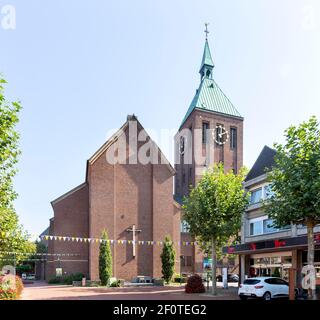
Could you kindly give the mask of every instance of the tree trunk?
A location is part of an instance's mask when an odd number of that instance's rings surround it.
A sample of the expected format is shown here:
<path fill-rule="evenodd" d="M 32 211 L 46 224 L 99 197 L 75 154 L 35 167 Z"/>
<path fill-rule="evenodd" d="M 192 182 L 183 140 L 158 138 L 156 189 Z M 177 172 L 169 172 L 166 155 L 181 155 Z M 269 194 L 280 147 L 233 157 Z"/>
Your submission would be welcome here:
<path fill-rule="evenodd" d="M 216 295 L 217 294 L 216 277 L 217 262 L 216 259 L 216 241 L 213 237 L 212 242 L 212 295 Z"/>
<path fill-rule="evenodd" d="M 307 262 L 308 260 L 308 265 L 314 267 L 314 252 L 315 248 L 314 243 L 314 224 L 312 221 L 308 221 L 310 222 L 307 222 L 307 231 L 308 247 L 308 251 L 307 258 L 308 256 Z M 314 288 L 309 288 L 308 291 L 308 295 L 309 299 L 316 299 L 316 293 Z M 314 273 L 311 274 L 314 275 Z M 316 279 L 312 280 L 315 281 L 315 280 Z"/>

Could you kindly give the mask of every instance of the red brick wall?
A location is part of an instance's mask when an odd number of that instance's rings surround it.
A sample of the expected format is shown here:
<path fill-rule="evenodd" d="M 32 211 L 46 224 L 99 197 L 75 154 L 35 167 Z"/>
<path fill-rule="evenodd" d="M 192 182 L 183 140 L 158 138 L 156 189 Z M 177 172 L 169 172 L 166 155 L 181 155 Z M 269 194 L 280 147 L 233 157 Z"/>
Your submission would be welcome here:
<path fill-rule="evenodd" d="M 237 128 L 237 149 L 235 150 L 230 149 L 230 137 L 227 143 L 222 146 L 214 145 L 214 162 L 216 163 L 223 159 L 224 165 L 226 170 L 234 169 L 239 170 L 243 164 L 243 120 L 238 118 L 223 115 L 199 110 L 194 110 L 183 125 L 181 129 L 188 129 L 192 128 L 193 135 L 195 129 L 202 130 L 202 123 L 205 122 L 209 123 L 209 129 L 215 129 L 217 124 L 223 125 L 230 135 L 230 128 L 232 127 Z M 188 195 L 189 191 L 190 185 L 195 185 L 201 177 L 200 173 L 205 167 L 201 164 L 195 165 L 195 155 L 206 155 L 206 150 L 205 145 L 202 144 L 202 132 L 197 141 L 194 137 L 192 140 L 192 165 L 182 163 L 175 165 L 176 172 L 175 183 L 175 194 L 179 196 Z M 181 249 L 181 255 L 190 255 L 192 250 L 193 262 L 193 267 L 184 267 L 184 272 L 202 272 L 202 265 L 203 255 L 198 247 L 185 247 Z M 182 239 L 187 239 L 184 241 L 192 241 L 191 235 L 181 234 Z M 184 171 L 186 177 L 184 185 L 182 177 Z M 179 147 L 177 143 L 175 148 Z M 190 174 L 190 167 L 191 169 L 191 177 Z M 176 142 L 180 140 L 176 139 Z"/>
<path fill-rule="evenodd" d="M 174 241 L 180 241 L 180 207 L 174 203 L 172 192 L 173 180 L 173 173 L 166 164 L 108 164 L 105 150 L 88 162 L 88 169 L 87 184 L 82 188 L 59 200 L 54 203 L 54 222 L 51 226 L 50 235 L 100 238 L 103 230 L 107 229 L 110 239 L 121 240 L 132 240 L 132 234 L 125 231 L 133 225 L 142 230 L 136 237 L 136 241 L 161 241 L 169 234 Z M 142 245 L 136 245 L 136 256 L 133 258 L 132 245 L 128 244 L 115 244 L 111 246 L 113 261 L 113 273 L 116 278 L 131 280 L 138 275 L 161 277 L 161 262 L 160 257 L 162 246 Z M 49 252 L 55 252 L 81 253 L 80 257 L 68 259 L 85 260 L 70 262 L 49 262 L 48 273 L 54 275 L 56 266 L 60 265 L 64 272 L 83 272 L 93 280 L 99 279 L 99 243 L 81 243 L 50 241 Z M 177 253 L 176 268 L 179 269 L 179 249 L 177 246 Z M 139 147 L 146 142 L 140 142 Z M 128 137 L 128 128 L 125 133 Z M 139 130 L 143 130 L 139 124 Z"/>
<path fill-rule="evenodd" d="M 111 165 L 106 162 L 105 152 L 89 166 L 90 205 L 90 237 L 99 237 L 104 227 L 108 230 L 110 238 L 118 240 L 132 240 L 132 234 L 125 231 L 134 224 L 143 231 L 137 235 L 136 240 L 145 241 L 151 240 L 158 241 L 163 240 L 166 234 L 173 236 L 174 215 L 172 189 L 173 181 L 172 173 L 165 164 L 154 165 L 148 164 L 144 165 L 140 164 L 122 164 Z M 118 278 L 130 280 L 138 275 L 145 275 L 155 277 L 161 276 L 160 246 L 136 245 L 136 258 L 132 257 L 132 245 L 116 245 L 112 247 L 113 259 L 113 274 Z M 90 273 L 91 279 L 99 278 L 98 269 L 98 245 L 92 243 L 90 253 Z M 144 143 L 138 143 L 139 147 Z M 143 129 L 139 125 L 139 130 Z"/>
<path fill-rule="evenodd" d="M 88 237 L 88 185 L 84 185 L 78 189 L 59 201 L 53 202 L 54 218 L 50 225 L 50 235 L 78 237 Z M 49 240 L 49 253 L 70 254 L 77 254 L 77 256 L 63 256 L 58 259 L 56 256 L 50 259 L 47 264 L 47 272 L 48 278 L 55 276 L 55 268 L 62 267 L 64 275 L 65 274 L 80 272 L 84 274 L 88 277 L 89 273 L 88 264 L 88 244 L 83 242 L 59 241 Z"/>
<path fill-rule="evenodd" d="M 48 280 L 53 277 L 55 276 L 55 270 L 54 259 L 52 256 L 48 256 L 47 258 L 46 267 L 46 272 L 45 279 Z M 51 218 L 49 222 L 49 235 L 54 235 L 54 218 Z M 53 254 L 54 252 L 54 247 L 55 241 L 48 241 L 48 252 L 49 254 Z"/>
<path fill-rule="evenodd" d="M 214 162 L 216 163 L 223 159 L 226 171 L 234 168 L 238 170 L 242 167 L 243 163 L 243 119 L 220 115 L 215 113 L 196 110 L 191 113 L 191 114 L 180 130 L 192 128 L 193 134 L 196 129 L 202 130 L 202 123 L 205 122 L 209 123 L 210 129 L 215 129 L 216 125 L 220 124 L 224 126 L 230 135 L 230 128 L 232 127 L 237 128 L 237 149 L 235 150 L 230 149 L 230 136 L 227 143 L 222 146 L 214 145 Z M 189 186 L 195 184 L 201 177 L 196 170 L 197 168 L 201 171 L 204 167 L 202 163 L 195 166 L 195 154 L 205 156 L 205 146 L 202 144 L 201 135 L 199 140 L 192 139 L 193 160 L 191 165 L 186 164 L 176 165 L 175 168 L 177 172 L 175 182 L 175 195 L 187 195 L 189 190 Z M 182 185 L 182 176 L 184 170 L 186 177 L 186 183 Z M 191 167 L 191 177 L 189 170 Z M 175 148 L 179 148 L 177 144 Z"/>
<path fill-rule="evenodd" d="M 114 181 L 114 167 L 106 163 L 105 157 L 101 156 L 94 164 L 89 166 L 89 174 L 88 178 L 89 184 L 89 231 L 90 237 L 96 238 L 100 238 L 103 228 L 107 230 L 110 239 L 115 239 L 114 226 L 115 221 L 114 218 L 114 188 L 115 190 Z M 90 261 L 89 265 L 90 277 L 93 280 L 99 279 L 98 264 L 98 256 L 99 244 L 95 243 L 90 245 Z M 112 252 L 114 258 L 115 256 L 115 251 L 112 245 Z"/>

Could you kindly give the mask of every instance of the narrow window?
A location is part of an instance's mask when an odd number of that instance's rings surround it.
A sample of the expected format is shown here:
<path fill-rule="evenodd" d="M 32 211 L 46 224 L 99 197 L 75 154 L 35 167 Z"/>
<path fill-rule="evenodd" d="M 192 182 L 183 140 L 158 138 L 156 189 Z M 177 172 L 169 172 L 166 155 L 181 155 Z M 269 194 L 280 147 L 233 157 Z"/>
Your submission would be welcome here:
<path fill-rule="evenodd" d="M 180 154 L 184 154 L 185 148 L 185 141 L 184 137 L 180 137 Z"/>
<path fill-rule="evenodd" d="M 209 129 L 209 123 L 205 122 L 203 122 L 202 125 L 202 141 L 203 143 L 207 143 L 208 141 L 209 131 L 208 133 Z"/>
<path fill-rule="evenodd" d="M 230 131 L 230 148 L 232 149 L 236 149 L 237 147 L 237 129 L 235 128 L 231 128 Z"/>

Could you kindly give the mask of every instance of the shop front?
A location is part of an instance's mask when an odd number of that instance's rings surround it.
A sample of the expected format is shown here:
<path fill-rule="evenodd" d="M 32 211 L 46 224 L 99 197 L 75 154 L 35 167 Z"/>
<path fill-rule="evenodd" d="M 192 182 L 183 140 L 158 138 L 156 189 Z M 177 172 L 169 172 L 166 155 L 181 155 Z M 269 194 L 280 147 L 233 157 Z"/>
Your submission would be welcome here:
<path fill-rule="evenodd" d="M 307 236 L 294 237 L 247 243 L 223 248 L 223 253 L 228 254 L 238 254 L 240 259 L 240 281 L 243 282 L 247 277 L 270 276 L 280 277 L 285 280 L 289 281 L 289 269 L 291 268 L 295 269 L 297 277 L 296 278 L 297 284 L 301 282 L 301 271 L 303 266 L 307 265 Z M 320 239 L 319 234 L 315 234 L 315 258 L 316 278 L 317 284 L 320 284 Z"/>
<path fill-rule="evenodd" d="M 253 254 L 249 255 L 249 260 L 248 258 L 249 264 L 248 277 L 269 276 L 280 277 L 288 281 L 289 273 L 289 268 L 292 268 L 292 251 L 286 251 L 284 252 L 273 252 L 267 253 Z"/>

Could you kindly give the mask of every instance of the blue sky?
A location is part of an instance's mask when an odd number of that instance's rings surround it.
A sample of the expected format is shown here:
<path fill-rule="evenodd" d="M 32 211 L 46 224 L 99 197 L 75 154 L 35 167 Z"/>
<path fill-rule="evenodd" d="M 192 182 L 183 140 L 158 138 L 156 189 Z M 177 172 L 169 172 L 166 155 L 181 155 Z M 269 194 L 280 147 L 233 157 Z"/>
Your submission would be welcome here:
<path fill-rule="evenodd" d="M 204 22 L 209 22 L 209 41 L 215 64 L 214 77 L 222 89 L 245 118 L 244 155 L 244 164 L 250 167 L 265 144 L 271 145 L 276 141 L 282 142 L 283 131 L 291 124 L 297 124 L 313 115 L 320 117 L 320 2 L 316 0 L 250 0 L 198 1 L 177 0 L 137 1 L 67 0 L 44 1 L 36 0 L 0 0 L 0 8 L 9 3 L 16 8 L 16 30 L 5 30 L 0 27 L 0 71 L 9 82 L 6 93 L 8 99 L 21 99 L 23 107 L 19 126 L 22 152 L 15 184 L 19 197 L 16 202 L 16 208 L 25 227 L 32 233 L 40 233 L 48 224 L 48 220 L 53 214 L 50 201 L 84 181 L 86 161 L 107 138 L 111 129 L 118 128 L 125 120 L 127 114 L 135 113 L 146 128 L 158 133 L 161 129 L 177 129 L 189 105 L 199 83 L 199 69 L 204 43 Z M 154 137 L 170 159 L 170 146 L 164 141 L 159 141 Z"/>

